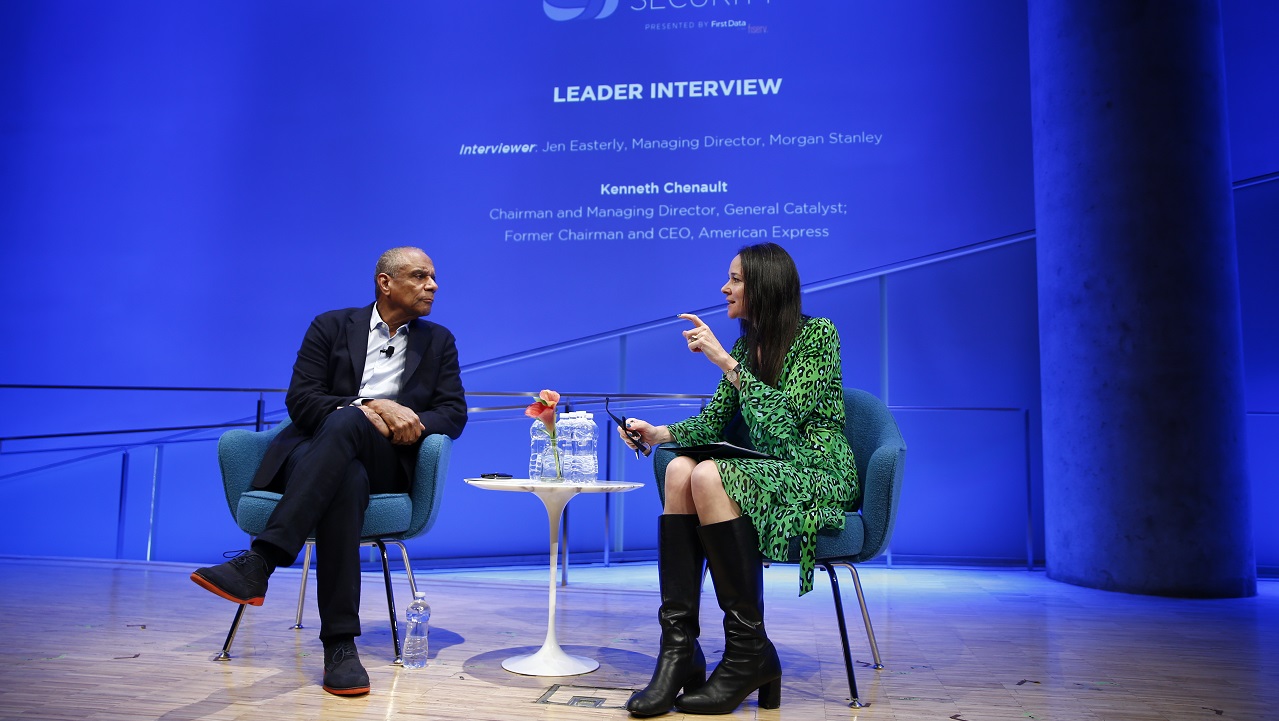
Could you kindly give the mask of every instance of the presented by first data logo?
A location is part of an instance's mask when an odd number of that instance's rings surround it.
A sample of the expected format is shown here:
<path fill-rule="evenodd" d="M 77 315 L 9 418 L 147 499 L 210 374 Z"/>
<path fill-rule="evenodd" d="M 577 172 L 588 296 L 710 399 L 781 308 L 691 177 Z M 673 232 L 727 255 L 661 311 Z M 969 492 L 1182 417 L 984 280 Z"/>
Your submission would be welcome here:
<path fill-rule="evenodd" d="M 550 19 L 558 21 L 601 19 L 606 18 L 613 14 L 618 6 L 620 0 L 543 0 L 544 11 Z"/>

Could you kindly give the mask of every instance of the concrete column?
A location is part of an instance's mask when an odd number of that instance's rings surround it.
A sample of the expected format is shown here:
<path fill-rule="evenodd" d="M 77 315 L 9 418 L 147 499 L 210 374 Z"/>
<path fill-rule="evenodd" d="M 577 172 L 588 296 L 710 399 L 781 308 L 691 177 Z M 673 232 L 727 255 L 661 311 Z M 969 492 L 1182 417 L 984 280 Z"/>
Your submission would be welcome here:
<path fill-rule="evenodd" d="M 1236 597 L 1256 594 L 1256 582 L 1245 449 L 1241 337 L 1233 203 L 1229 163 L 1220 11 L 1215 0 L 1029 0 L 1029 25 L 1043 412 L 1046 558 L 1050 578 L 1107 590 L 1185 597 Z"/>

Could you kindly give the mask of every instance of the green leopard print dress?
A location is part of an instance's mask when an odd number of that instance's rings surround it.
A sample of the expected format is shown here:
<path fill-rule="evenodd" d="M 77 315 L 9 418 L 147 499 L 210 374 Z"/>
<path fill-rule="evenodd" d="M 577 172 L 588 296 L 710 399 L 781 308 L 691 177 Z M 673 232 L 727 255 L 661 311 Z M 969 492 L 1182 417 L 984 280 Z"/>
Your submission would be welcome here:
<path fill-rule="evenodd" d="M 858 508 L 861 495 L 853 455 L 844 435 L 845 417 L 839 335 L 831 320 L 823 318 L 807 318 L 787 354 L 775 389 L 755 377 L 747 368 L 745 340 L 739 338 L 729 353 L 740 365 L 740 390 L 722 378 L 711 401 L 699 415 L 667 427 L 681 446 L 721 441 L 726 424 L 740 411 L 754 447 L 781 460 L 716 459 L 726 492 L 751 520 L 758 534 L 761 554 L 775 561 L 786 561 L 790 538 L 800 536 L 800 596 L 812 590 L 815 559 L 816 531 L 824 528 L 843 529 L 846 512 Z"/>

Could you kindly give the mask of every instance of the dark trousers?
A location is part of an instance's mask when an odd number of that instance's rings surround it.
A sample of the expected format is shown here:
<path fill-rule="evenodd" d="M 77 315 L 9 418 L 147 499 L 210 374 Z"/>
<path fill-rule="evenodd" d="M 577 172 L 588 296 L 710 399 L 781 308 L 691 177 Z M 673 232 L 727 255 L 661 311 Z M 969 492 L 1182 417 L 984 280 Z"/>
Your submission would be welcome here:
<path fill-rule="evenodd" d="M 316 572 L 321 641 L 360 636 L 360 535 L 370 494 L 404 492 L 408 484 L 393 443 L 381 436 L 359 408 L 343 408 L 329 415 L 314 435 L 297 446 L 267 490 L 283 494 L 264 531 L 255 540 L 252 547 L 280 566 L 291 565 L 313 531 L 316 544 Z"/>

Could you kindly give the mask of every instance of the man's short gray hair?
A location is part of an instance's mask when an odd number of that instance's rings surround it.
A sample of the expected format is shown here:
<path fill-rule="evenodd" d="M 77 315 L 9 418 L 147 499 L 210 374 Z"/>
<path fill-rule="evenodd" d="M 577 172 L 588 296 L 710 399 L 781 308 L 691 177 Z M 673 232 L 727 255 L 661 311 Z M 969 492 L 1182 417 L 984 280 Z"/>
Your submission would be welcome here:
<path fill-rule="evenodd" d="M 384 273 L 395 278 L 405 266 L 409 264 L 408 254 L 413 251 L 425 254 L 420 248 L 409 246 L 402 246 L 387 250 L 378 259 L 375 269 L 375 299 L 378 295 L 380 288 L 377 284 L 377 276 Z"/>

